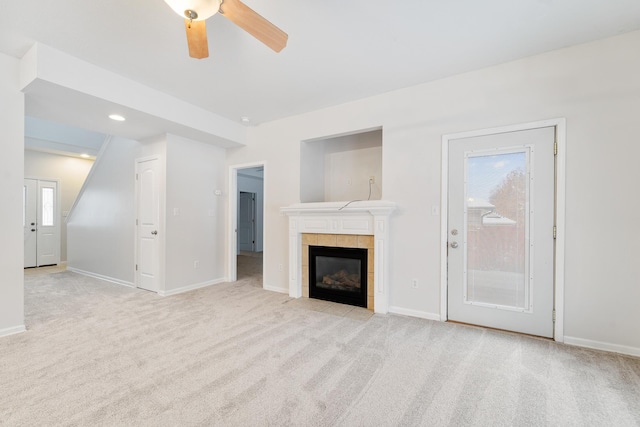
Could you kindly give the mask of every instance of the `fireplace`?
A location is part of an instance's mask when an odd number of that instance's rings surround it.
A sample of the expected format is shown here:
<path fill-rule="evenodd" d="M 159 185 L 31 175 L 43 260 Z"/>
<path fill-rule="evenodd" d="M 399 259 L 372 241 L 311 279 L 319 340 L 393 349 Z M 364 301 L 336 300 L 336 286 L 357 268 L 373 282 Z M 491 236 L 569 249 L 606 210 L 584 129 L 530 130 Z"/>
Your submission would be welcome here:
<path fill-rule="evenodd" d="M 389 217 L 396 208 L 396 203 L 380 200 L 372 201 L 355 201 L 345 206 L 345 202 L 300 203 L 281 208 L 281 211 L 289 216 L 289 295 L 294 298 L 309 297 L 309 246 L 337 247 L 366 249 L 368 254 L 367 263 L 367 308 L 377 313 L 387 313 L 389 306 L 389 287 L 388 283 L 389 267 L 388 263 L 389 253 Z"/>
<path fill-rule="evenodd" d="M 367 307 L 367 282 L 368 270 L 367 265 L 368 249 L 356 248 L 313 246 L 309 246 L 309 297 L 362 307 Z"/>

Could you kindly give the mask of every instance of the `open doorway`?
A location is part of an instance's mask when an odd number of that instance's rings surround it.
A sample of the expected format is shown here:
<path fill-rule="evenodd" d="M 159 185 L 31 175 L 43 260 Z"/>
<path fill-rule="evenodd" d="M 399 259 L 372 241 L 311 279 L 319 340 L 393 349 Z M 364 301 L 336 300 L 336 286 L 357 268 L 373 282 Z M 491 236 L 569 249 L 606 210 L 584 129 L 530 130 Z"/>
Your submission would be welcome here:
<path fill-rule="evenodd" d="M 231 239 L 229 275 L 231 281 L 241 280 L 257 287 L 263 287 L 263 248 L 264 226 L 264 163 L 231 167 L 230 192 L 230 217 L 235 223 L 230 227 L 233 231 Z"/>
<path fill-rule="evenodd" d="M 24 176 L 23 199 L 24 253 L 24 268 L 58 264 L 67 265 L 67 222 L 93 166 L 95 160 L 106 139 L 105 134 L 87 130 L 56 122 L 33 117 L 25 116 L 24 136 Z"/>

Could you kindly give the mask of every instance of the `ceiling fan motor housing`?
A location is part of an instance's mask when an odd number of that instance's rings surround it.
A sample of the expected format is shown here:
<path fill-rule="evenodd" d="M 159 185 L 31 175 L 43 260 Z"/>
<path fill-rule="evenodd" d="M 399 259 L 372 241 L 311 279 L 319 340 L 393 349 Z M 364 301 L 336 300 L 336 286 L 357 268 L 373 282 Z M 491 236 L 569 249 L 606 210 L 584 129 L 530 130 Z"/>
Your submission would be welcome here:
<path fill-rule="evenodd" d="M 179 16 L 195 21 L 205 20 L 217 13 L 220 9 L 223 0 L 164 0 Z"/>

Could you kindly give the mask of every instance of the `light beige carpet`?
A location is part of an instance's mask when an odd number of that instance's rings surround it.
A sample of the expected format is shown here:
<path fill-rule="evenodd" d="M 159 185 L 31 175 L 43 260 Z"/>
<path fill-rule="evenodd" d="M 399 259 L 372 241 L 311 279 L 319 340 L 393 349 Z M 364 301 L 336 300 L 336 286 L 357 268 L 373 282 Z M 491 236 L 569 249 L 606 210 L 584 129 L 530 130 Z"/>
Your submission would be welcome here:
<path fill-rule="evenodd" d="M 8 426 L 58 425 L 121 426 L 139 425 L 150 426 L 409 426 L 413 425 L 436 426 L 640 426 L 640 359 L 556 344 L 550 341 L 464 326 L 390 315 L 375 315 L 364 320 L 310 310 L 299 300 L 260 289 L 249 280 L 227 283 L 165 298 L 150 293 L 64 272 L 27 275 L 25 284 L 27 332 L 0 339 L 0 424 Z"/>
<path fill-rule="evenodd" d="M 242 252 L 237 257 L 237 279 L 254 285 L 262 288 L 263 260 L 262 252 Z"/>

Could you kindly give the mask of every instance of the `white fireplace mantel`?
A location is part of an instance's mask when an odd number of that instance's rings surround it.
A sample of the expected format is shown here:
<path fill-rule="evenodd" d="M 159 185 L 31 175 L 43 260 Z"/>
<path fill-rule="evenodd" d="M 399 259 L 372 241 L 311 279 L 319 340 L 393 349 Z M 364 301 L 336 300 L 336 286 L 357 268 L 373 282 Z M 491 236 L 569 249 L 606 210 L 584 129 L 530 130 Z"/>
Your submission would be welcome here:
<path fill-rule="evenodd" d="M 396 208 L 395 202 L 376 200 L 374 201 L 334 202 L 300 203 L 281 208 L 281 212 L 289 216 L 289 296 L 296 298 L 302 297 L 301 238 L 302 233 L 360 235 L 374 235 L 374 281 L 375 285 L 374 306 L 374 313 L 387 313 L 389 304 L 388 262 L 389 258 L 389 217 Z"/>

